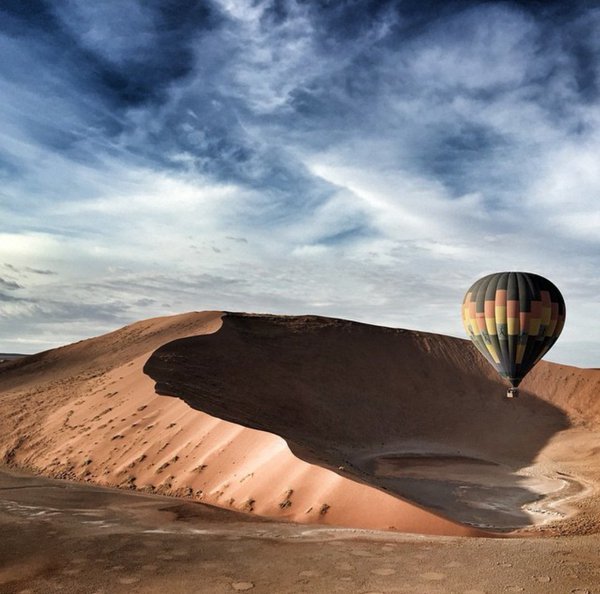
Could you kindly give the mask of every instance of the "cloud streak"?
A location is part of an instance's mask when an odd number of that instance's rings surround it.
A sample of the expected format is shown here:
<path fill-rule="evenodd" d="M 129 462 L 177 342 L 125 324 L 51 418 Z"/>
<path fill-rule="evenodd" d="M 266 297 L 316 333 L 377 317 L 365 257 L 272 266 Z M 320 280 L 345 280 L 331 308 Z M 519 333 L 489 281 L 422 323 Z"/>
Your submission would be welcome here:
<path fill-rule="evenodd" d="M 323 314 L 460 335 L 459 305 L 465 289 L 481 274 L 504 269 L 529 270 L 545 275 L 563 289 L 569 310 L 566 330 L 550 357 L 572 364 L 598 366 L 600 329 L 597 321 L 599 248 L 599 128 L 600 10 L 579 2 L 422 2 L 212 1 L 192 6 L 183 2 L 130 2 L 124 15 L 122 2 L 7 3 L 0 10 L 0 49 L 6 58 L 0 67 L 0 233 L 2 350 L 36 350 L 94 334 L 143 317 L 203 308 Z"/>

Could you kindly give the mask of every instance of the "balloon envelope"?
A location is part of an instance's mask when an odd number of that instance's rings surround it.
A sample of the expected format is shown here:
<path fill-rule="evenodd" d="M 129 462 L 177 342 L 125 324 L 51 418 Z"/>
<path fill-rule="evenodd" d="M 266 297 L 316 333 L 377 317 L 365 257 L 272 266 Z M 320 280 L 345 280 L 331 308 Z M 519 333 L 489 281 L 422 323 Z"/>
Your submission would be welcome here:
<path fill-rule="evenodd" d="M 554 344 L 561 332 L 564 325 L 566 313 L 564 299 L 555 285 L 543 277 L 532 273 L 518 272 L 502 272 L 488 275 L 475 282 L 467 292 L 463 301 L 462 318 L 467 333 L 475 345 L 502 377 L 506 377 L 515 389 L 523 378 Z"/>

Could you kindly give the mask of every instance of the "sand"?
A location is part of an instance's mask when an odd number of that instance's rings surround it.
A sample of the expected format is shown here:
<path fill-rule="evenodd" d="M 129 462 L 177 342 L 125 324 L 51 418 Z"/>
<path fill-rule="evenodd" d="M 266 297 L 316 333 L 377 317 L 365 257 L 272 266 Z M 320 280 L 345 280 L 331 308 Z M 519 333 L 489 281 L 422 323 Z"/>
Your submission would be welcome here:
<path fill-rule="evenodd" d="M 542 363 L 522 384 L 522 397 L 513 401 L 503 399 L 504 387 L 468 342 L 448 337 L 376 327 L 328 318 L 260 316 L 203 312 L 144 321 L 110 334 L 20 360 L 4 363 L 0 368 L 0 458 L 6 466 L 57 477 L 207 503 L 253 516 L 313 524 L 455 536 L 494 534 L 585 534 L 598 531 L 598 454 L 600 446 L 598 394 L 600 372 Z"/>
<path fill-rule="evenodd" d="M 208 592 L 218 594 L 246 591 L 259 594 L 376 592 L 490 594 L 504 592 L 597 594 L 599 590 L 598 537 L 529 538 L 491 539 L 423 536 L 268 521 L 249 515 L 163 497 L 24 475 L 18 476 L 0 471 L 0 588 L 2 594 L 33 593 L 129 594 Z"/>
<path fill-rule="evenodd" d="M 276 433 L 285 439 L 293 452 L 304 460 L 434 510 L 455 521 L 491 531 L 540 530 L 578 533 L 597 530 L 598 432 L 599 409 L 593 397 L 600 392 L 600 372 L 542 363 L 523 383 L 521 399 L 504 399 L 505 387 L 485 361 L 467 341 L 442 336 L 384 328 L 327 318 L 227 315 L 220 331 L 211 336 L 183 338 L 160 347 L 149 360 L 144 370 L 157 381 L 157 392 L 183 398 L 190 406 L 229 421 Z M 580 394 L 586 416 L 580 415 L 578 400 L 573 394 Z M 354 525 L 348 512 L 342 522 Z"/>

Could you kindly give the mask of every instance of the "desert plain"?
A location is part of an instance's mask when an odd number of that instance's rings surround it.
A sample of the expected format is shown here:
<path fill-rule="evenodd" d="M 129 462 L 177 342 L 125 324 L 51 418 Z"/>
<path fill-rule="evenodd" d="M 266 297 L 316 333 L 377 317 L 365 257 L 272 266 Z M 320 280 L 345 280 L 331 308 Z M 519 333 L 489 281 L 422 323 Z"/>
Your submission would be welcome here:
<path fill-rule="evenodd" d="M 520 399 L 505 399 L 505 386 L 470 343 L 457 338 L 313 316 L 283 316 L 197 312 L 139 322 L 112 333 L 28 357 L 7 360 L 0 364 L 0 592 L 363 592 L 572 592 L 600 592 L 600 371 L 540 362 L 522 383 Z"/>

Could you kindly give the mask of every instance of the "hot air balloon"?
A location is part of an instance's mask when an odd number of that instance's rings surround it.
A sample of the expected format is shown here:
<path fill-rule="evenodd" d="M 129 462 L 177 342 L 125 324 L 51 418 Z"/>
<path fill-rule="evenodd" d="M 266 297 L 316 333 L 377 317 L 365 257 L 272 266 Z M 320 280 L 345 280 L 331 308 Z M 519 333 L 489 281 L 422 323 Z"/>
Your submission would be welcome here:
<path fill-rule="evenodd" d="M 564 300 L 560 292 L 552 282 L 536 274 L 521 272 L 501 272 L 488 275 L 476 281 L 466 293 L 462 308 L 462 319 L 467 333 L 474 344 L 501 376 L 507 379 L 511 385 L 507 393 L 508 397 L 518 396 L 518 385 L 524 377 L 555 343 L 564 326 L 566 310 Z"/>

